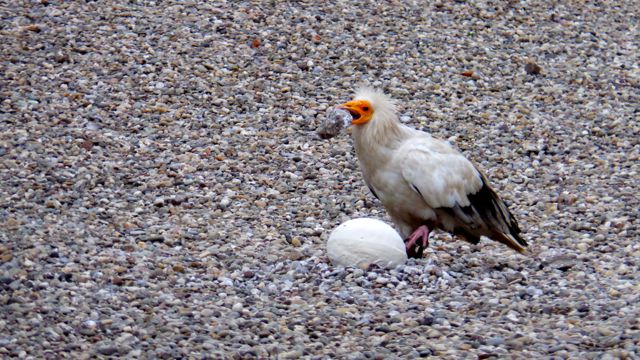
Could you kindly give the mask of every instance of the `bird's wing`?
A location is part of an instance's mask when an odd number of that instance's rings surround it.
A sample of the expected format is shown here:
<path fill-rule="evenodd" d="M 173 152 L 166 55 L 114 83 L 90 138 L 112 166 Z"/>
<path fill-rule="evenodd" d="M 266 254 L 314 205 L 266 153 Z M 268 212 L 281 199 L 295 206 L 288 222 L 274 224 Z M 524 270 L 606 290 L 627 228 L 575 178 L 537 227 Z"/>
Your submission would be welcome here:
<path fill-rule="evenodd" d="M 516 221 L 504 203 L 489 186 L 487 180 L 468 159 L 444 142 L 434 139 L 426 138 L 412 141 L 405 149 L 401 166 L 403 178 L 422 198 L 428 206 L 452 219 L 451 230 L 473 242 L 477 242 L 482 234 L 505 244 L 521 253 L 528 244 L 519 236 L 520 230 Z"/>
<path fill-rule="evenodd" d="M 433 138 L 423 137 L 408 142 L 400 149 L 401 155 L 401 172 L 403 177 L 415 191 L 419 193 L 429 207 L 433 208 L 463 206 L 470 206 L 470 201 L 468 195 L 477 192 L 483 184 L 481 175 L 471 162 L 445 142 Z"/>

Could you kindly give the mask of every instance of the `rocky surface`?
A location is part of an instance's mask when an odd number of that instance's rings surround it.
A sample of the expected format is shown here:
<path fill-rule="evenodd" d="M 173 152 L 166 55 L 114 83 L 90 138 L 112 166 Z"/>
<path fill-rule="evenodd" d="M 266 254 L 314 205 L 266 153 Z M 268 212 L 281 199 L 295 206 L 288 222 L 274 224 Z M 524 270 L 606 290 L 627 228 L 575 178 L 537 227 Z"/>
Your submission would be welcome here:
<path fill-rule="evenodd" d="M 636 358 L 640 355 L 639 208 L 640 70 L 637 2 L 628 0 L 607 4 L 530 1 L 513 2 L 349 1 L 326 2 L 74 1 L 41 0 L 2 2 L 0 15 L 0 356 L 39 359 L 114 357 L 147 358 L 410 358 L 435 355 L 445 358 Z M 314 132 L 330 108 L 348 99 L 360 82 L 382 88 L 399 101 L 404 122 L 450 140 L 483 169 L 516 215 L 531 246 L 527 257 L 486 241 L 475 247 L 438 233 L 424 258 L 393 270 L 337 268 L 330 266 L 324 250 L 327 233 L 344 220 L 365 216 L 388 220 L 382 207 L 364 187 L 348 134 L 324 141 Z"/>

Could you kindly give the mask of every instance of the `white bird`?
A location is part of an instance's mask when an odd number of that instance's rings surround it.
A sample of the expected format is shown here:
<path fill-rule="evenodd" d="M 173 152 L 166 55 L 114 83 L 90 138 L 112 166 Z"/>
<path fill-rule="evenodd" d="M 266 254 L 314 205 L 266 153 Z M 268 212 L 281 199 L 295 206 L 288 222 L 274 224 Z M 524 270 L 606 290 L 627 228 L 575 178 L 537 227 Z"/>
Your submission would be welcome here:
<path fill-rule="evenodd" d="M 428 246 L 429 234 L 435 228 L 447 231 L 476 245 L 483 235 L 502 243 L 523 254 L 528 243 L 521 237 L 517 222 L 504 203 L 489 185 L 485 176 L 467 159 L 447 142 L 434 138 L 430 134 L 405 126 L 399 122 L 395 104 L 387 95 L 365 87 L 356 93 L 355 99 L 338 107 L 350 112 L 355 149 L 365 181 L 371 191 L 382 203 L 405 241 L 409 257 L 422 257 L 424 249 Z"/>

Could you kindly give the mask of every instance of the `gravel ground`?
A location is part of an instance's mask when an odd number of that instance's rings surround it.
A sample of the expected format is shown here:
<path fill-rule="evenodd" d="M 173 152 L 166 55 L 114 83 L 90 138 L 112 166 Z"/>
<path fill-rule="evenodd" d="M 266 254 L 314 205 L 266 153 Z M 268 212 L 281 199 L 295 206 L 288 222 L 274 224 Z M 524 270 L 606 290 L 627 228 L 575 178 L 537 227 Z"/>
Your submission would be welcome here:
<path fill-rule="evenodd" d="M 523 1 L 500 2 L 364 1 L 229 2 L 79 1 L 0 1 L 0 357 L 50 359 L 121 356 L 132 358 L 410 358 L 433 355 L 453 359 L 514 358 L 631 359 L 640 357 L 640 223 L 638 219 L 640 176 L 640 58 L 637 1 L 615 3 Z M 348 134 L 324 141 L 315 133 L 329 108 L 350 99 L 356 85 L 365 82 L 383 89 L 401 102 L 402 121 L 449 139 L 484 170 L 520 221 L 531 250 L 526 257 L 488 241 L 474 246 L 438 233 L 424 257 L 393 270 L 337 268 L 328 263 L 324 248 L 328 232 L 347 219 L 366 216 L 389 221 L 381 204 L 365 189 Z"/>

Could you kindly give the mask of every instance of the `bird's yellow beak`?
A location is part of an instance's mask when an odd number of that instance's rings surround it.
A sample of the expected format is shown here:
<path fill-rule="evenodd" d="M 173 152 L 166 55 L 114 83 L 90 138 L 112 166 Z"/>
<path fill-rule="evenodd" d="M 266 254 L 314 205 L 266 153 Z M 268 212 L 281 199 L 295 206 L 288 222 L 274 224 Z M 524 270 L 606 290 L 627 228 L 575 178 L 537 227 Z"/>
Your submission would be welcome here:
<path fill-rule="evenodd" d="M 337 107 L 343 109 L 347 111 L 351 114 L 352 118 L 351 124 L 355 125 L 361 125 L 366 123 L 372 119 L 373 113 L 373 109 L 369 101 L 363 100 L 352 100 Z"/>

